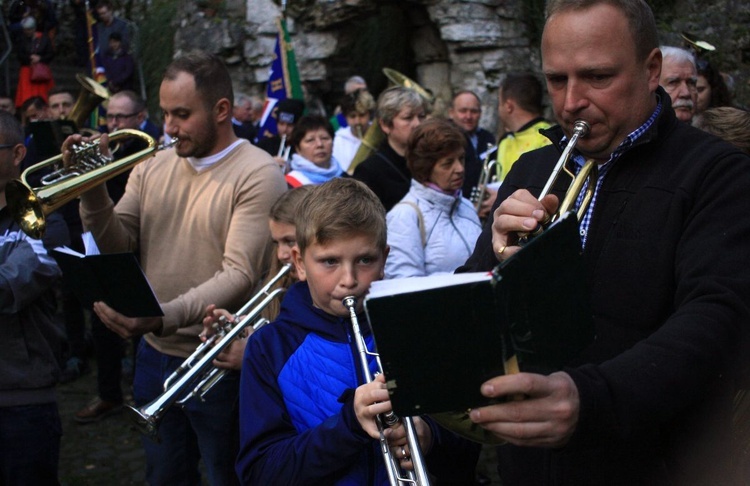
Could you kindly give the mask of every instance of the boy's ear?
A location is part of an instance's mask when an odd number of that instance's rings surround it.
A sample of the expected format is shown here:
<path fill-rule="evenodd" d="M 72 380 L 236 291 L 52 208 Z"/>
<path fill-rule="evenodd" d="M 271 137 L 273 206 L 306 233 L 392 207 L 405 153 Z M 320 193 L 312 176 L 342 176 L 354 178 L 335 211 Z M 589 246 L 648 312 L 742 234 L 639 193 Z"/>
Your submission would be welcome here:
<path fill-rule="evenodd" d="M 298 246 L 294 245 L 291 250 L 292 261 L 295 267 L 297 275 L 299 281 L 306 281 L 306 275 L 304 263 L 303 259 Z"/>

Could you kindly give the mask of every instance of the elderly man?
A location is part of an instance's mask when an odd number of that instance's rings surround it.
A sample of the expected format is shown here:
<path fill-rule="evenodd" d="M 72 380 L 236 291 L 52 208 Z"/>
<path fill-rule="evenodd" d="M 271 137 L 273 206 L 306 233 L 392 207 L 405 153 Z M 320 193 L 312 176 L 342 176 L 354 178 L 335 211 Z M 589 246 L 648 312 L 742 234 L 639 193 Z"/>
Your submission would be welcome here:
<path fill-rule="evenodd" d="M 667 91 L 672 101 L 672 106 L 679 120 L 690 123 L 696 113 L 697 101 L 697 83 L 698 75 L 694 55 L 688 51 L 682 48 L 667 46 L 661 46 L 663 61 L 659 84 Z"/>

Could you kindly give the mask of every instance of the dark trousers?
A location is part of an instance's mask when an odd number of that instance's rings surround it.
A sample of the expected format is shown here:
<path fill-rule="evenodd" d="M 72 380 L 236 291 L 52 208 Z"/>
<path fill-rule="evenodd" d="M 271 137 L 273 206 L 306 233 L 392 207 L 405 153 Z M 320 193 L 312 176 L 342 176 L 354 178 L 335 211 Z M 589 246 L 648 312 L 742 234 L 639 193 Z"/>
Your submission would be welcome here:
<path fill-rule="evenodd" d="M 62 431 L 57 403 L 40 404 L 6 407 L 0 407 L 0 486 L 39 486 L 58 485 L 58 467 L 61 435 Z"/>
<path fill-rule="evenodd" d="M 205 395 L 205 402 L 196 397 L 190 399 L 182 406 L 174 405 L 164 414 L 158 429 L 161 442 L 157 443 L 144 436 L 142 441 L 146 454 L 147 465 L 146 480 L 151 486 L 192 485 L 201 485 L 198 461 L 203 460 L 206 470 L 208 483 L 214 486 L 231 486 L 240 484 L 233 469 L 239 446 L 237 435 L 238 424 L 236 406 L 239 389 L 239 373 L 227 373 L 224 378 Z M 137 406 L 142 407 L 163 393 L 163 382 L 185 359 L 159 353 L 142 338 L 137 352 L 134 382 L 134 399 Z"/>
<path fill-rule="evenodd" d="M 126 340 L 107 328 L 94 313 L 92 313 L 91 324 L 97 367 L 97 384 L 99 397 L 103 400 L 118 403 L 123 402 L 123 394 L 121 385 L 122 363 Z"/>

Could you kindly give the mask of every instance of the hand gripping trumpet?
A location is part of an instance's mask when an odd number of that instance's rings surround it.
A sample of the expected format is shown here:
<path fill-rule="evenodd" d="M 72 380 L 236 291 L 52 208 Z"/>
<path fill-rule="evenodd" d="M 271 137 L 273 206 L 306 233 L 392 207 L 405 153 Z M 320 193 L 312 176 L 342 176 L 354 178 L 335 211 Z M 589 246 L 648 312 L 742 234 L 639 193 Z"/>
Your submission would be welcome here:
<path fill-rule="evenodd" d="M 573 208 L 579 194 L 583 188 L 585 183 L 587 183 L 585 195 L 577 211 L 577 217 L 579 222 L 584 215 L 593 195 L 598 174 L 596 162 L 590 159 L 587 160 L 577 175 L 572 172 L 567 168 L 567 164 L 579 139 L 585 137 L 590 132 L 590 125 L 586 121 L 578 119 L 574 124 L 574 128 L 571 137 L 554 167 L 550 176 L 538 197 L 539 201 L 550 192 L 561 172 L 565 172 L 572 180 L 562 201 L 559 206 L 558 211 L 541 224 L 530 233 L 519 235 L 519 243 L 524 244 L 530 238 L 539 235 L 548 225 Z"/>
<path fill-rule="evenodd" d="M 43 236 L 46 228 L 45 216 L 92 188 L 118 175 L 151 156 L 158 150 L 168 148 L 178 142 L 176 138 L 168 145 L 159 147 L 152 137 L 138 130 L 124 129 L 111 133 L 109 137 L 111 143 L 120 143 L 133 138 L 140 139 L 146 144 L 145 148 L 131 155 L 118 160 L 102 154 L 99 147 L 99 139 L 73 146 L 73 165 L 66 167 L 58 167 L 62 161 L 62 154 L 29 167 L 21 175 L 20 179 L 9 182 L 6 188 L 7 203 L 11 215 L 24 232 L 37 240 Z M 55 170 L 41 178 L 41 186 L 32 188 L 27 180 L 30 174 L 44 169 L 49 166 L 55 166 Z"/>
<path fill-rule="evenodd" d="M 158 429 L 160 421 L 169 407 L 176 403 L 181 405 L 191 398 L 196 396 L 203 400 L 204 395 L 224 376 L 226 370 L 213 367 L 213 360 L 237 338 L 244 334 L 249 325 L 255 331 L 269 322 L 266 318 L 259 317 L 264 308 L 286 289 L 280 288 L 269 290 L 291 270 L 291 264 L 285 264 L 277 274 L 238 311 L 236 315 L 248 314 L 234 325 L 225 321 L 221 322 L 215 334 L 205 342 L 198 346 L 194 353 L 183 362 L 164 382 L 164 392 L 151 402 L 139 408 L 127 406 L 126 411 L 141 433 L 158 441 Z"/>
<path fill-rule="evenodd" d="M 377 424 L 380 434 L 379 442 L 386 469 L 391 486 L 399 486 L 403 484 L 409 484 L 423 486 L 428 486 L 430 482 L 415 426 L 411 417 L 398 418 L 392 411 L 376 419 Z M 378 369 L 378 373 L 382 373 L 382 367 L 378 354 L 369 352 L 361 332 L 356 312 L 356 297 L 348 296 L 341 301 L 349 311 L 353 334 L 356 343 L 363 375 L 368 384 L 373 380 L 373 375 L 370 371 L 367 356 L 371 355 L 375 357 Z M 392 454 L 384 433 L 386 427 L 395 426 L 401 420 L 405 429 L 414 471 L 402 471 L 397 459 Z"/>

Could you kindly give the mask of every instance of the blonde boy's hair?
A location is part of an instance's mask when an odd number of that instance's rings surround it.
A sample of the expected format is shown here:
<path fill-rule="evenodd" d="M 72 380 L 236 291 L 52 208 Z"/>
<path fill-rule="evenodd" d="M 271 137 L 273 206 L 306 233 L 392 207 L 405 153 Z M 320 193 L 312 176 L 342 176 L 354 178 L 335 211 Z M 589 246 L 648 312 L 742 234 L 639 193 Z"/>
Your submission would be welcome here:
<path fill-rule="evenodd" d="M 301 254 L 304 254 L 306 247 L 315 243 L 324 245 L 337 239 L 361 235 L 370 236 L 380 249 L 386 249 L 386 233 L 385 210 L 377 196 L 364 184 L 352 178 L 335 178 L 311 190 L 300 203 L 297 217 L 295 221 L 297 244 Z"/>

